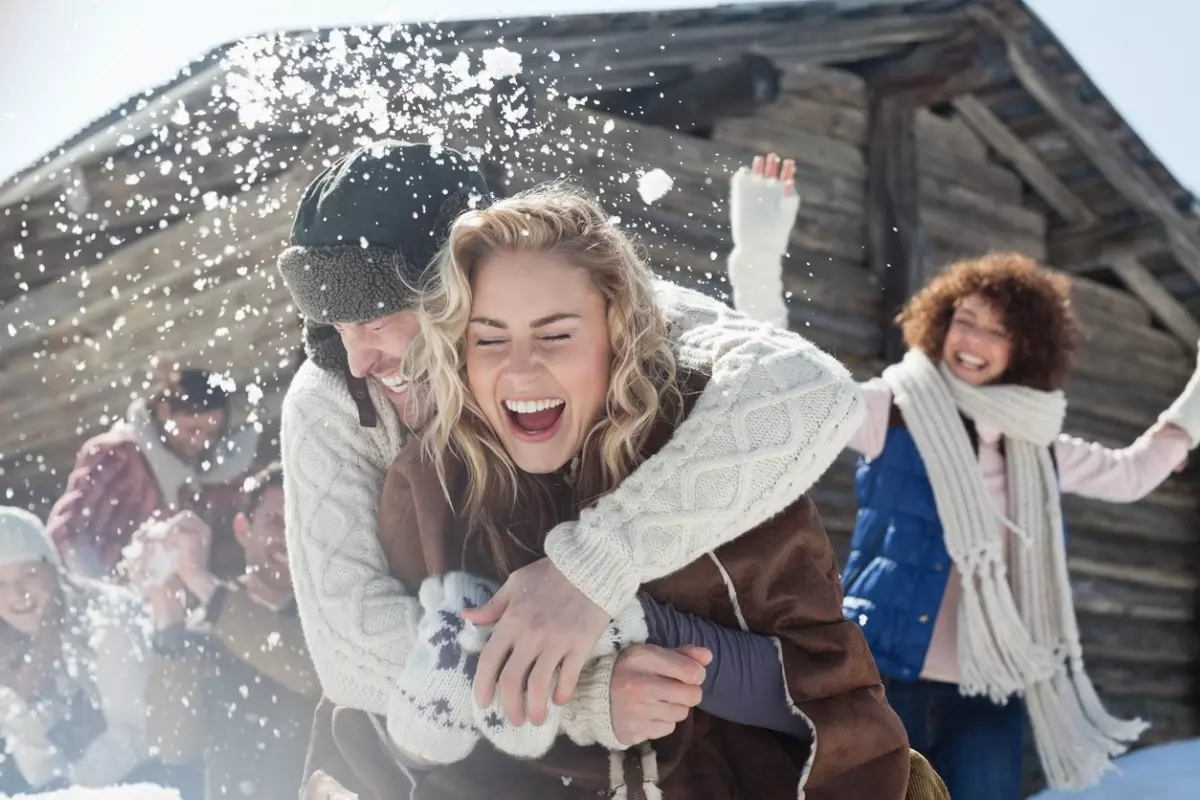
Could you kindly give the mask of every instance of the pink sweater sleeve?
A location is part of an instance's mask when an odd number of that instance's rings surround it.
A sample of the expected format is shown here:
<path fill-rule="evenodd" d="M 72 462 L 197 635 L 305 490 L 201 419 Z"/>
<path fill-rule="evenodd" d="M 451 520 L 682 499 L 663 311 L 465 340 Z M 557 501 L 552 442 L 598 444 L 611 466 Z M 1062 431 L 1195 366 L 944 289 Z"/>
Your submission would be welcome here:
<path fill-rule="evenodd" d="M 1062 491 L 1094 499 L 1117 503 L 1131 503 L 1141 499 L 1159 486 L 1188 455 L 1190 444 L 1189 436 L 1173 424 L 1150 429 L 1129 446 L 1122 449 L 1113 449 L 1062 434 L 1055 444 Z"/>
<path fill-rule="evenodd" d="M 875 459 L 882 453 L 885 446 L 892 405 L 892 397 L 889 386 L 880 378 L 873 378 L 860 385 L 865 411 L 865 418 L 861 426 L 850 439 L 848 447 L 861 455 L 868 461 Z"/>

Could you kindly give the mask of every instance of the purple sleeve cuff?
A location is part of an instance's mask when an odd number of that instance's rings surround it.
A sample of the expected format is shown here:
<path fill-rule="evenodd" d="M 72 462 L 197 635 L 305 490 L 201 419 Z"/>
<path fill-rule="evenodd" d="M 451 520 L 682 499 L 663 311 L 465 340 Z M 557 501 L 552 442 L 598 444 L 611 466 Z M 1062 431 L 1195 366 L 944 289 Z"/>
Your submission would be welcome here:
<path fill-rule="evenodd" d="M 784 682 L 778 649 L 773 638 L 745 631 L 729 629 L 693 615 L 677 611 L 671 605 L 661 604 L 643 593 L 638 595 L 644 610 L 649 634 L 648 643 L 671 649 L 689 645 L 704 647 L 712 653 L 712 663 L 707 667 L 700 709 L 715 717 L 739 724 L 768 729 L 810 741 L 811 733 L 804 717 L 793 713 Z"/>

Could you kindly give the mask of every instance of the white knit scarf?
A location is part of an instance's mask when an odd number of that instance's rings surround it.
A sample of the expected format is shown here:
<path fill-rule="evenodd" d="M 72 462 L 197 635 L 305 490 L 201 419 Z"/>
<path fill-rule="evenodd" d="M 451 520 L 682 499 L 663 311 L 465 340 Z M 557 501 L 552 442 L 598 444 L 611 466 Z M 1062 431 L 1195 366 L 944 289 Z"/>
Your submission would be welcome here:
<path fill-rule="evenodd" d="M 1142 720 L 1121 721 L 1106 712 L 1084 668 L 1067 567 L 1061 500 L 1050 450 L 1062 428 L 1067 404 L 1062 392 L 1045 392 L 1012 385 L 973 387 L 955 378 L 945 365 L 937 366 L 923 353 L 913 350 L 883 373 L 929 475 L 947 549 L 962 577 L 962 601 L 959 609 L 958 658 L 962 695 L 984 695 L 999 705 L 1023 692 L 1043 767 L 1052 788 L 1074 790 L 1094 785 L 1147 726 Z M 997 509 L 986 487 L 962 416 L 1003 433 L 1009 509 Z M 997 518 L 1017 536 L 1007 559 Z"/>

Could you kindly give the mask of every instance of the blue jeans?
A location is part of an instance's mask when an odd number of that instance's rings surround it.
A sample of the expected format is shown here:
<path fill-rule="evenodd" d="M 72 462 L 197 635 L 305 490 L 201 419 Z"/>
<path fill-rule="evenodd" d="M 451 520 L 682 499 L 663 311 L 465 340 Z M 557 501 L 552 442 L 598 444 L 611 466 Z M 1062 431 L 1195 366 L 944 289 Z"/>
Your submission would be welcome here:
<path fill-rule="evenodd" d="M 927 681 L 905 682 L 885 678 L 887 699 L 904 724 L 912 747 L 927 758 L 946 784 L 952 800 L 1021 800 L 1023 743 L 1025 714 L 1023 702 L 1016 698 L 1001 706 L 979 697 L 968 698 L 960 695 L 957 685 Z"/>

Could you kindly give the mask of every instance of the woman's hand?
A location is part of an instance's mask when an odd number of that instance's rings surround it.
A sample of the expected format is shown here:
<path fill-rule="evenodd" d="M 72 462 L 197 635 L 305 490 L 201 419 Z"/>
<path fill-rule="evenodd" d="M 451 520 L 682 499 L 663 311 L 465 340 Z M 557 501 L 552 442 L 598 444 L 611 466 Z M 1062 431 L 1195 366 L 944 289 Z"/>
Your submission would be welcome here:
<path fill-rule="evenodd" d="M 779 157 L 772 153 L 766 157 L 756 156 L 749 171 L 743 166 L 731 178 L 729 210 L 734 247 L 726 260 L 735 308 L 755 320 L 787 328 L 788 318 L 783 279 L 783 262 L 800 203 L 794 184 L 795 163 L 790 159 L 783 162 L 781 171 Z"/>
<path fill-rule="evenodd" d="M 670 735 L 702 699 L 701 685 L 705 677 L 705 666 L 711 662 L 711 654 L 707 649 L 687 646 L 673 650 L 643 644 L 629 647 L 621 653 L 614 668 L 610 690 L 613 730 L 619 742 L 627 747 Z"/>
<path fill-rule="evenodd" d="M 554 691 L 554 703 L 565 706 L 574 694 L 584 663 L 611 620 L 608 613 L 593 602 L 568 580 L 549 559 L 544 558 L 511 574 L 498 593 L 483 607 L 463 611 L 462 617 L 478 627 L 496 625 L 478 661 L 474 686 L 475 702 L 481 709 L 490 706 L 498 683 L 505 715 L 514 726 L 524 725 L 526 708 L 532 709 L 535 725 L 545 721 L 552 685 L 557 671 L 558 681 Z"/>

